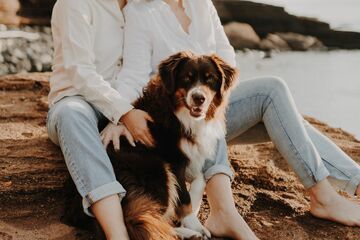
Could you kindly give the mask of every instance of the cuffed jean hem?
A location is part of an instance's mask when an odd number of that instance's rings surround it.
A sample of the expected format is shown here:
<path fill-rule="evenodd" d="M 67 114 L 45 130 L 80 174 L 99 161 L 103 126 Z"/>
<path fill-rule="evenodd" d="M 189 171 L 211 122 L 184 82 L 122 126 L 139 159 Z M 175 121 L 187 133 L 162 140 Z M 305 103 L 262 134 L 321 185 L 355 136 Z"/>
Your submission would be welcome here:
<path fill-rule="evenodd" d="M 312 187 L 323 180 L 327 178 L 330 174 L 328 170 L 327 170 L 325 166 L 324 167 L 320 167 L 318 171 L 316 173 L 308 175 L 309 176 L 305 178 L 301 178 L 300 180 L 306 189 L 308 189 Z"/>
<path fill-rule="evenodd" d="M 205 171 L 204 176 L 207 183 L 213 176 L 214 176 L 218 174 L 223 174 L 229 177 L 231 181 L 233 180 L 234 176 L 233 172 L 229 167 L 222 165 L 214 165 Z"/>
<path fill-rule="evenodd" d="M 353 195 L 357 194 L 356 193 L 356 191 L 360 183 L 360 175 L 358 175 L 354 177 L 349 181 L 344 190 L 345 191 L 350 194 Z"/>
<path fill-rule="evenodd" d="M 121 201 L 126 194 L 126 191 L 119 182 L 115 181 L 110 183 L 109 183 L 99 187 L 94 190 L 90 192 L 83 198 L 82 202 L 84 211 L 88 216 L 93 217 L 94 217 L 89 208 L 96 202 L 107 197 L 116 194 L 120 195 L 119 196 Z"/>

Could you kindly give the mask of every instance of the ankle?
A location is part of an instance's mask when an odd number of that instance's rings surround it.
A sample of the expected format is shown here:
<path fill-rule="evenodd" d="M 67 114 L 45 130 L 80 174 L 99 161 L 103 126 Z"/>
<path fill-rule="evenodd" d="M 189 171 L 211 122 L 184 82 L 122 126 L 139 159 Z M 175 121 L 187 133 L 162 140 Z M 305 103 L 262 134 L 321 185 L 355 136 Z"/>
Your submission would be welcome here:
<path fill-rule="evenodd" d="M 210 214 L 210 216 L 219 217 L 228 217 L 235 214 L 235 213 L 239 213 L 238 212 L 235 206 L 222 206 L 220 207 L 215 209 L 211 209 Z"/>
<path fill-rule="evenodd" d="M 312 202 L 315 202 L 323 204 L 332 204 L 335 200 L 339 198 L 339 196 L 337 192 L 335 190 L 330 184 L 327 180 L 323 180 L 312 187 L 308 190 Z"/>

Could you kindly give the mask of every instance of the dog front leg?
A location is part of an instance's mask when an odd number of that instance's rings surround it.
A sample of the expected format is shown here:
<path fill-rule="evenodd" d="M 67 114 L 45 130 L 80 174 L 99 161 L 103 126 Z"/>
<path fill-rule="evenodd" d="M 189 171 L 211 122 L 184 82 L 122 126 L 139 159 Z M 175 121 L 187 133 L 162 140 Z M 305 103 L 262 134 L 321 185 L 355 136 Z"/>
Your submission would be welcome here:
<path fill-rule="evenodd" d="M 206 186 L 206 182 L 202 174 L 201 174 L 192 181 L 190 186 L 190 190 L 189 192 L 191 200 L 192 208 L 193 211 L 196 216 L 198 215 L 202 201 L 204 191 Z"/>
<path fill-rule="evenodd" d="M 196 231 L 202 234 L 203 238 L 206 239 L 210 239 L 211 235 L 209 231 L 202 225 L 197 216 L 200 209 L 200 204 L 201 206 L 202 199 L 206 184 L 205 180 L 203 176 L 204 175 L 200 175 L 194 179 L 191 184 L 189 193 L 190 195 L 191 202 L 192 208 L 192 212 L 185 217 L 182 221 L 182 225 L 186 228 L 188 228 Z"/>

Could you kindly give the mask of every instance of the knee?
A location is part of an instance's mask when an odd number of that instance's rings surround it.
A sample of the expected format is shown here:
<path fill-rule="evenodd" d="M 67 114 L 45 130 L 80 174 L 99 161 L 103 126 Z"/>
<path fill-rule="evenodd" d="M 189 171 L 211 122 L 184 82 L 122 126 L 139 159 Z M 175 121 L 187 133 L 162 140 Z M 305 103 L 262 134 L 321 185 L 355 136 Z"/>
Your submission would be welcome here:
<path fill-rule="evenodd" d="M 65 100 L 67 101 L 56 103 L 60 105 L 57 105 L 54 114 L 55 120 L 58 126 L 64 126 L 67 128 L 81 124 L 88 123 L 92 123 L 96 124 L 96 116 L 95 112 L 90 104 L 83 100 L 73 99 L 71 100 Z"/>
<path fill-rule="evenodd" d="M 289 90 L 287 84 L 282 78 L 276 77 L 268 77 L 263 79 L 263 85 L 265 89 L 265 91 L 272 95 L 287 94 Z"/>

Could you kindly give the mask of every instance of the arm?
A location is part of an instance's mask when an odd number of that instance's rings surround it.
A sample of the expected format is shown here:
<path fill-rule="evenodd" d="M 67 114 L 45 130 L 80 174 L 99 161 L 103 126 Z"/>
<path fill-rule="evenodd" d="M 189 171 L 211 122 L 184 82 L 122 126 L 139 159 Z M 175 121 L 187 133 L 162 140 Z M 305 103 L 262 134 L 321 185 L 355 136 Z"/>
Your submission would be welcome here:
<path fill-rule="evenodd" d="M 135 101 L 141 95 L 143 87 L 147 85 L 152 71 L 151 63 L 152 51 L 151 39 L 149 29 L 151 29 L 146 27 L 147 23 L 146 13 L 142 12 L 130 2 L 124 10 L 126 22 L 125 30 L 124 55 L 124 61 L 123 66 L 118 76 L 115 85 L 116 88 L 119 93 L 131 102 Z M 147 121 L 152 121 L 151 117 L 146 112 L 137 109 L 133 109 L 124 115 L 121 120 L 130 132 L 134 139 L 148 146 L 154 146 L 154 141 L 149 132 L 147 125 Z M 111 140 L 113 142 L 115 149 L 119 148 L 118 142 L 119 132 L 119 126 L 112 126 L 109 124 L 107 128 L 101 133 L 105 147 Z"/>
<path fill-rule="evenodd" d="M 85 1 L 64 0 L 58 2 L 56 7 L 53 12 L 52 25 L 60 34 L 61 48 L 56 50 L 61 51 L 63 58 L 63 67 L 68 72 L 68 76 L 73 81 L 73 85 L 77 90 L 79 94 L 83 96 L 86 100 L 92 104 L 110 120 L 115 124 L 117 124 L 121 116 L 133 108 L 127 99 L 122 96 L 105 81 L 101 75 L 97 73 L 95 62 L 96 57 L 93 50 L 93 46 L 95 30 L 91 24 L 91 10 L 89 6 Z"/>
<path fill-rule="evenodd" d="M 235 53 L 234 49 L 229 42 L 229 41 L 225 33 L 219 17 L 216 9 L 212 1 L 208 0 L 209 8 L 211 16 L 213 26 L 216 40 L 216 53 L 222 58 L 229 64 L 235 67 L 236 65 L 235 57 Z"/>

